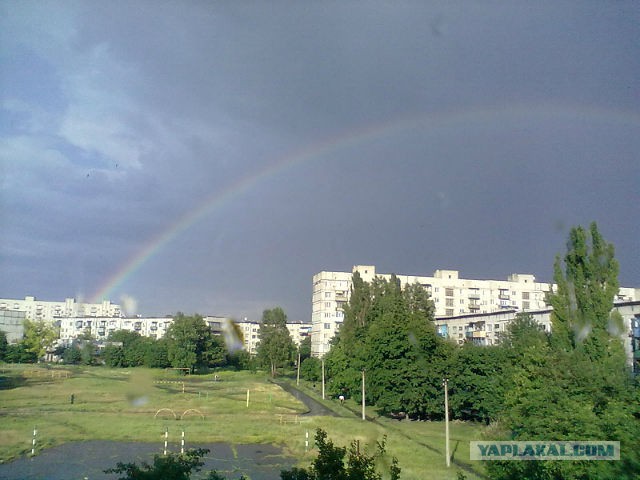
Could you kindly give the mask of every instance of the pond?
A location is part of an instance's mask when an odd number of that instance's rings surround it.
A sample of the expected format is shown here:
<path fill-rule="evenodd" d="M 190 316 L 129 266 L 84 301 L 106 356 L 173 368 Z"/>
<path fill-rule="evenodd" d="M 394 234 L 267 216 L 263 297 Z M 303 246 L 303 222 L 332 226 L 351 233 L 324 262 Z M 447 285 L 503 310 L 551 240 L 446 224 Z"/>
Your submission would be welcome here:
<path fill-rule="evenodd" d="M 34 457 L 19 459 L 6 464 L 0 464 L 0 480 L 116 480 L 119 474 L 105 474 L 103 470 L 117 466 L 117 462 L 125 463 L 146 461 L 151 464 L 154 454 L 162 454 L 164 446 L 160 443 L 113 442 L 107 441 L 87 441 L 69 443 L 42 451 Z M 211 451 L 202 459 L 205 463 L 200 474 L 192 475 L 194 479 L 206 477 L 204 473 L 214 469 L 231 480 L 236 480 L 243 474 L 253 480 L 267 480 L 278 479 L 281 470 L 291 468 L 296 462 L 295 458 L 285 456 L 279 448 L 272 445 L 234 445 L 222 443 L 185 445 L 187 449 L 206 448 Z M 168 450 L 174 453 L 180 452 L 180 444 L 169 443 Z"/>

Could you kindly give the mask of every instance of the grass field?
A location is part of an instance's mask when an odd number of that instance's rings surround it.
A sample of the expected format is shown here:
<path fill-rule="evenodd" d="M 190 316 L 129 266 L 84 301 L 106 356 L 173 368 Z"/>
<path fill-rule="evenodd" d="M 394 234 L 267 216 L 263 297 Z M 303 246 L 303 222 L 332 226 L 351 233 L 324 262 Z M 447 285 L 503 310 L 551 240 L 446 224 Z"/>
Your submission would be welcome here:
<path fill-rule="evenodd" d="M 408 480 L 441 479 L 455 479 L 458 471 L 463 471 L 469 480 L 482 477 L 482 466 L 469 461 L 469 440 L 480 439 L 481 427 L 462 423 L 451 423 L 451 448 L 454 464 L 446 469 L 444 458 L 444 425 L 440 422 L 401 422 L 377 417 L 373 409 L 366 412 L 374 421 L 362 421 L 348 408 L 328 399 L 324 402 L 342 416 L 336 417 L 299 417 L 306 407 L 278 386 L 268 382 L 265 374 L 245 372 L 217 372 L 217 379 L 212 375 L 183 376 L 175 372 L 144 369 L 111 369 L 100 367 L 44 367 L 5 365 L 0 368 L 0 461 L 5 462 L 17 457 L 30 454 L 33 428 L 37 428 L 37 450 L 71 441 L 96 440 L 162 442 L 166 427 L 175 435 L 184 429 L 187 443 L 227 442 L 232 444 L 261 443 L 278 445 L 305 465 L 315 456 L 315 451 L 305 452 L 305 435 L 308 431 L 311 441 L 316 428 L 323 428 L 337 445 L 346 445 L 356 439 L 373 451 L 376 442 L 387 436 L 387 452 L 398 458 L 402 471 L 401 478 Z M 308 394 L 317 395 L 311 388 L 305 388 Z M 249 393 L 249 404 L 247 408 L 247 389 Z"/>

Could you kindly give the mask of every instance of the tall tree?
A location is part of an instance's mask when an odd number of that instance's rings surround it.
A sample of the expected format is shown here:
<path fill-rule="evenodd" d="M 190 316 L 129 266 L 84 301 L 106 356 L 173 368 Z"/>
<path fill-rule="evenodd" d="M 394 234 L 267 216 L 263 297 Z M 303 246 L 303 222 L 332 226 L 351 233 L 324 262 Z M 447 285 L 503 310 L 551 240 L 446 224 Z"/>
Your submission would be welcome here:
<path fill-rule="evenodd" d="M 8 344 L 6 332 L 0 330 L 0 361 L 4 361 L 7 353 Z"/>
<path fill-rule="evenodd" d="M 37 359 L 43 358 L 48 350 L 52 348 L 55 343 L 59 338 L 59 332 L 57 328 L 52 325 L 41 320 L 32 321 L 27 318 L 24 322 L 24 337 L 22 341 L 27 351 L 35 355 Z"/>
<path fill-rule="evenodd" d="M 274 307 L 276 308 L 264 310 L 261 324 L 259 332 L 259 343 L 257 347 L 257 356 L 263 365 L 270 367 L 271 376 L 276 377 L 278 369 L 290 363 L 295 349 L 294 345 L 286 325 L 287 317 L 284 311 L 281 307 Z"/>
<path fill-rule="evenodd" d="M 637 382 L 632 379 L 626 361 L 620 338 L 609 333 L 610 314 L 618 287 L 618 265 L 613 256 L 613 246 L 605 242 L 598 231 L 596 224 L 592 223 L 588 231 L 579 226 L 571 230 L 563 265 L 557 256 L 554 269 L 557 288 L 547 297 L 554 308 L 550 340 L 524 317 L 509 330 L 504 343 L 506 348 L 513 349 L 512 387 L 505 394 L 505 413 L 500 422 L 505 431 L 502 438 L 512 440 L 609 440 L 621 442 L 621 462 L 488 462 L 490 478 L 501 479 L 523 478 L 550 479 L 564 478 L 579 479 L 588 478 L 635 479 L 640 468 L 640 390 Z"/>
<path fill-rule="evenodd" d="M 591 359 L 596 360 L 609 352 L 608 343 L 612 309 L 615 296 L 619 289 L 618 275 L 619 265 L 614 256 L 614 246 L 605 241 L 599 232 L 594 221 L 587 230 L 580 226 L 571 228 L 563 263 L 557 255 L 554 267 L 554 279 L 557 289 L 549 294 L 548 299 L 553 308 L 552 319 L 553 340 L 556 346 L 566 351 L 576 348 L 583 350 Z"/>
<path fill-rule="evenodd" d="M 174 319 L 166 334 L 168 353 L 168 358 L 172 366 L 178 368 L 188 368 L 192 370 L 197 365 L 209 366 L 212 343 L 212 333 L 200 315 L 186 316 L 182 313 L 178 313 Z"/>

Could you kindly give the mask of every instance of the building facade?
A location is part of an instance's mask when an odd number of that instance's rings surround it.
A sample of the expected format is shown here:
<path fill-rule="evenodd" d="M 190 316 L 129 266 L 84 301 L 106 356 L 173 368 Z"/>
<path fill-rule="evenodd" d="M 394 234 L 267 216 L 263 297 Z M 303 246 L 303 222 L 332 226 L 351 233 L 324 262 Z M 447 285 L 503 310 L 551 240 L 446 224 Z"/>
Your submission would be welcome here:
<path fill-rule="evenodd" d="M 0 310 L 0 331 L 4 332 L 8 343 L 16 343 L 23 339 L 24 333 L 25 312 L 16 310 Z"/>
<path fill-rule="evenodd" d="M 552 284 L 537 282 L 532 274 L 512 274 L 505 280 L 481 280 L 460 278 L 458 270 L 438 270 L 431 276 L 396 275 L 403 288 L 407 285 L 417 283 L 426 289 L 434 303 L 436 318 L 466 315 L 478 315 L 511 310 L 518 311 L 539 311 L 547 308 L 545 298 Z M 343 321 L 343 306 L 348 301 L 352 284 L 352 276 L 356 271 L 364 281 L 370 282 L 377 277 L 389 280 L 392 274 L 378 274 L 374 265 L 355 265 L 351 272 L 320 272 L 313 276 L 312 311 L 312 355 L 320 357 L 328 352 L 331 340 L 339 329 Z M 621 288 L 617 298 L 617 302 L 637 300 L 640 293 L 640 289 Z"/>
<path fill-rule="evenodd" d="M 49 301 L 42 301 L 33 296 L 26 296 L 23 300 L 13 299 L 0 299 L 0 311 L 10 310 L 24 312 L 26 319 L 37 321 L 39 320 L 52 323 L 61 318 L 70 317 L 121 317 L 121 305 L 113 304 L 109 300 L 105 300 L 100 303 L 90 303 L 78 302 L 72 298 L 68 298 L 61 302 Z"/>
<path fill-rule="evenodd" d="M 479 314 L 469 314 L 450 317 L 439 317 L 435 321 L 436 330 L 439 336 L 450 339 L 460 345 L 466 342 L 471 342 L 477 345 L 495 345 L 500 343 L 500 337 L 510 322 L 514 320 L 519 310 L 506 310 L 489 313 Z M 628 364 L 633 367 L 636 372 L 640 370 L 640 310 L 640 301 L 617 301 L 614 305 L 613 311 L 619 313 L 622 320 L 622 328 L 619 333 L 624 345 Z M 547 332 L 551 332 L 551 317 L 552 309 L 548 309 L 526 312 Z"/>
<path fill-rule="evenodd" d="M 60 323 L 60 340 L 65 344 L 69 344 L 80 336 L 88 334 L 97 341 L 105 341 L 111 333 L 121 330 L 125 330 L 139 333 L 140 335 L 156 339 L 162 338 L 166 333 L 173 320 L 169 317 L 147 318 L 137 317 L 131 318 L 109 317 L 71 317 L 59 319 Z"/>

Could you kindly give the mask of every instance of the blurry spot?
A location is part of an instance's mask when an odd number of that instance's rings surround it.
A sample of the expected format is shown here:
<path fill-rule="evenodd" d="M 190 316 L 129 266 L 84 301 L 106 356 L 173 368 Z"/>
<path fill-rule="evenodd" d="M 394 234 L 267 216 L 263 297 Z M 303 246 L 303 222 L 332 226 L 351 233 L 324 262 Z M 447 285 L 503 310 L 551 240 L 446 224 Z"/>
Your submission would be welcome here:
<path fill-rule="evenodd" d="M 133 371 L 130 377 L 128 389 L 126 393 L 126 399 L 132 406 L 137 407 L 143 406 L 149 402 L 149 395 L 153 388 L 153 382 L 149 373 L 142 371 Z"/>
<path fill-rule="evenodd" d="M 135 316 L 137 309 L 137 300 L 133 297 L 124 293 L 120 298 L 121 300 L 121 306 L 123 311 L 126 316 Z"/>
<path fill-rule="evenodd" d="M 558 233 L 564 233 L 566 230 L 566 224 L 563 220 L 559 219 L 556 219 L 553 226 L 554 230 Z"/>
<path fill-rule="evenodd" d="M 243 349 L 243 342 L 241 338 L 241 333 L 239 328 L 236 323 L 229 319 L 225 319 L 223 323 L 223 333 L 225 341 L 227 348 L 230 353 Z"/>

